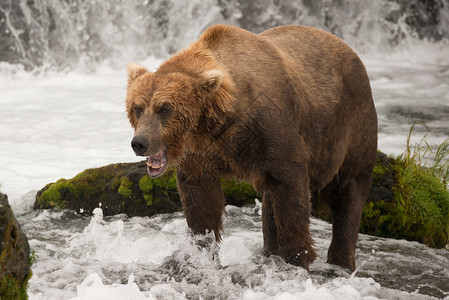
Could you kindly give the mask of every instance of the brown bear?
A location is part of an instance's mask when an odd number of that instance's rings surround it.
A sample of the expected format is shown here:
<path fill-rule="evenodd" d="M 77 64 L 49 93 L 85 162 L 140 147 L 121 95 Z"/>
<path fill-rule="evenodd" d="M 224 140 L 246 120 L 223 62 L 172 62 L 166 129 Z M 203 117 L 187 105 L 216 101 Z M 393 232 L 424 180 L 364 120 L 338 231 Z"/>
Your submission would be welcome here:
<path fill-rule="evenodd" d="M 351 270 L 355 270 L 355 251 L 362 210 L 368 193 L 377 151 L 377 118 L 368 77 L 361 60 L 346 44 L 333 35 L 320 30 L 302 26 L 281 26 L 256 34 L 233 26 L 215 25 L 206 30 L 196 42 L 167 60 L 153 73 L 136 63 L 128 64 L 128 83 L 126 105 L 128 116 L 135 131 L 132 147 L 137 155 L 147 156 L 148 174 L 153 177 L 161 175 L 168 166 L 176 166 L 179 192 L 188 226 L 195 235 L 213 231 L 219 242 L 225 203 L 220 179 L 223 175 L 250 182 L 263 196 L 262 212 L 264 251 L 267 255 L 279 255 L 289 262 L 307 269 L 316 256 L 309 230 L 312 194 L 317 195 L 318 203 L 325 203 L 332 214 L 333 235 L 328 254 L 328 262 Z"/>

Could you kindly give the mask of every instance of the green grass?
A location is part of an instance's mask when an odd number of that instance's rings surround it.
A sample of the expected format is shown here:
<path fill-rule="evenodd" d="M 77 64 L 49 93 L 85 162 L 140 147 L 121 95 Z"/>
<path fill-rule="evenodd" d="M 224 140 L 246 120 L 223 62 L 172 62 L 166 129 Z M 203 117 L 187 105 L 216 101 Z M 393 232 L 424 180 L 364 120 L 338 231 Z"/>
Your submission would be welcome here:
<path fill-rule="evenodd" d="M 411 126 L 407 140 L 406 150 L 398 158 L 404 161 L 407 165 L 412 166 L 417 165 L 422 167 L 428 171 L 434 176 L 440 179 L 443 184 L 447 187 L 449 182 L 449 139 L 447 139 L 438 146 L 432 147 L 429 140 L 430 129 L 423 123 L 418 122 Z M 412 146 L 410 143 L 411 137 L 416 126 L 423 126 L 428 132 L 421 138 L 420 142 L 416 143 Z"/>
<path fill-rule="evenodd" d="M 423 123 L 416 123 L 411 127 L 407 140 L 407 148 L 398 158 L 403 161 L 404 167 L 401 171 L 404 194 L 410 198 L 411 203 L 416 211 L 418 217 L 424 228 L 435 233 L 431 236 L 423 237 L 431 240 L 424 240 L 425 243 L 438 247 L 444 247 L 448 242 L 449 238 L 449 193 L 448 189 L 449 169 L 449 138 L 436 147 L 432 147 L 429 140 L 430 129 Z M 422 137 L 420 141 L 412 146 L 410 142 L 414 130 L 417 125 L 422 126 L 429 132 Z"/>
<path fill-rule="evenodd" d="M 26 291 L 27 287 L 27 283 L 21 283 L 19 282 L 14 278 L 10 276 L 4 276 L 0 281 L 0 299 L 5 299 L 24 300 L 28 299 L 27 293 Z"/>
<path fill-rule="evenodd" d="M 449 140 L 444 141 L 441 145 L 432 147 L 429 140 L 429 131 L 427 126 L 419 123 L 412 126 L 407 139 L 407 146 L 404 152 L 396 158 L 390 157 L 383 163 L 378 162 L 373 172 L 373 184 L 387 187 L 391 189 L 394 199 L 369 199 L 364 209 L 362 220 L 361 232 L 386 237 L 401 238 L 418 241 L 432 247 L 443 248 L 449 243 L 449 199 L 448 182 L 449 166 L 448 162 L 449 154 Z M 416 125 L 422 125 L 428 132 L 415 144 L 411 145 L 411 138 Z M 391 179 L 388 183 L 385 179 Z"/>

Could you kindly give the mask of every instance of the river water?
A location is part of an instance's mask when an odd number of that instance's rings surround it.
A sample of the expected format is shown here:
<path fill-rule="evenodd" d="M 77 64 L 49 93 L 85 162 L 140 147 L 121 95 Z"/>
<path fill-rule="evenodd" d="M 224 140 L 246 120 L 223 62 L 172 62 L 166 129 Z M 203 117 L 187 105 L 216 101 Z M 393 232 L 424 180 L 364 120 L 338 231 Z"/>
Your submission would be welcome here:
<path fill-rule="evenodd" d="M 325 259 L 331 236 L 331 226 L 322 220 L 312 219 L 311 231 L 319 257 L 311 266 L 311 274 L 287 264 L 277 257 L 267 258 L 261 255 L 262 241 L 260 203 L 244 208 L 228 207 L 223 244 L 200 250 L 188 233 L 184 217 L 180 213 L 133 219 L 123 215 L 103 218 L 100 205 L 91 218 L 68 211 L 33 211 L 31 207 L 37 190 L 61 177 L 70 178 L 87 168 L 97 167 L 111 163 L 137 161 L 129 145 L 133 132 L 127 120 L 124 105 L 126 86 L 125 63 L 136 59 L 153 70 L 173 51 L 185 46 L 206 26 L 216 22 L 236 23 L 256 31 L 284 22 L 304 24 L 323 27 L 323 18 L 318 18 L 315 10 L 324 9 L 304 1 L 285 1 L 291 6 L 285 7 L 275 1 L 261 1 L 262 6 L 249 6 L 242 1 L 143 2 L 153 19 L 140 22 L 156 22 L 160 32 L 150 25 L 142 32 L 134 27 L 136 34 L 153 34 L 155 44 L 144 51 L 145 45 L 132 39 L 120 48 L 115 43 L 124 43 L 120 29 L 108 27 L 111 9 L 102 4 L 79 1 L 85 5 L 73 8 L 67 22 L 92 14 L 108 16 L 104 28 L 86 18 L 89 31 L 79 24 L 77 30 L 92 34 L 97 29 L 96 46 L 80 47 L 66 58 L 68 62 L 61 70 L 60 49 L 48 47 L 42 50 L 44 63 L 31 71 L 11 62 L 0 62 L 0 176 L 1 192 L 6 193 L 37 257 L 28 291 L 31 299 L 362 299 L 449 299 L 449 249 L 432 249 L 418 243 L 360 235 L 356 254 L 358 270 L 353 274 L 326 264 Z M 379 149 L 391 155 L 398 155 L 404 150 L 410 126 L 416 122 L 425 122 L 432 132 L 430 140 L 437 145 L 449 137 L 449 45 L 445 39 L 433 40 L 419 39 L 408 31 L 401 19 L 386 29 L 378 14 L 397 9 L 391 2 L 341 1 L 341 7 L 329 6 L 326 17 L 327 27 L 341 36 L 359 52 L 370 76 L 379 122 Z M 54 9 L 63 9 L 53 1 L 35 1 Z M 412 141 L 418 141 L 426 132 L 418 129 Z M 69 36 L 67 44 L 79 45 L 75 37 Z M 446 5 L 439 14 L 442 19 L 449 14 Z M 353 22 L 342 22 L 350 17 L 358 21 L 357 31 Z M 118 35 L 114 43 L 106 43 L 108 36 Z M 128 6 L 125 13 L 139 14 Z M 398 32 L 410 34 L 397 40 Z M 342 14 L 349 7 L 354 15 Z M 54 57 L 53 61 L 45 61 L 45 57 Z M 329 1 L 318 2 L 325 6 Z"/>

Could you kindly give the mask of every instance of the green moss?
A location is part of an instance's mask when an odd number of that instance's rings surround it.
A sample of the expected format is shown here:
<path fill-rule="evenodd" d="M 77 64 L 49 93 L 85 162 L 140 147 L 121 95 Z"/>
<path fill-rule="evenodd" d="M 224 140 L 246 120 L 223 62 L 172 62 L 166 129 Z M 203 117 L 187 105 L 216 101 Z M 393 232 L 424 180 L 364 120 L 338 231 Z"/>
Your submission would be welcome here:
<path fill-rule="evenodd" d="M 372 178 L 373 181 L 377 181 L 381 180 L 387 171 L 387 167 L 384 165 L 380 163 L 378 163 L 374 166 Z"/>
<path fill-rule="evenodd" d="M 118 189 L 118 193 L 124 197 L 127 198 L 131 198 L 133 192 L 132 189 L 132 183 L 128 177 L 126 176 L 124 176 L 120 178 L 120 185 Z"/>
<path fill-rule="evenodd" d="M 248 204 L 254 204 L 254 199 L 259 196 L 250 184 L 245 183 L 234 180 L 222 179 L 221 182 L 223 190 L 227 200 L 227 204 L 238 206 L 242 206 Z"/>
<path fill-rule="evenodd" d="M 97 169 L 93 168 L 94 169 L 87 169 L 84 171 L 76 175 L 72 180 L 77 180 L 88 181 L 86 180 L 92 181 L 96 180 L 99 176 L 99 170 L 101 169 Z"/>
<path fill-rule="evenodd" d="M 58 209 L 62 209 L 65 205 L 60 192 L 61 188 L 66 188 L 69 186 L 66 180 L 65 179 L 61 179 L 56 182 L 57 183 L 51 184 L 49 185 L 47 190 L 44 191 L 38 199 L 41 206 L 44 207 L 53 207 Z"/>
<path fill-rule="evenodd" d="M 175 172 L 173 172 L 172 176 L 169 177 L 167 184 L 167 190 L 170 191 L 177 191 L 177 181 Z"/>
<path fill-rule="evenodd" d="M 100 172 L 101 169 L 88 169 L 80 173 L 76 176 L 68 181 L 68 187 L 75 198 L 79 198 L 85 196 L 90 196 L 93 190 L 101 188 L 103 182 L 109 180 L 113 177 L 113 173 L 108 172 L 109 168 L 105 168 Z"/>
<path fill-rule="evenodd" d="M 31 277 L 31 272 L 30 275 L 27 280 L 23 283 L 21 283 L 17 280 L 11 276 L 5 276 L 2 278 L 0 278 L 0 299 L 5 299 L 24 300 L 28 299 L 27 292 L 26 293 L 28 279 Z"/>
<path fill-rule="evenodd" d="M 404 207 L 407 208 L 409 213 L 404 221 L 404 226 L 407 227 L 410 237 L 433 247 L 443 248 L 449 241 L 449 193 L 444 184 L 439 178 L 433 175 L 430 169 L 408 163 L 404 163 L 398 173 L 398 181 L 399 187 L 395 189 L 395 195 L 404 202 Z"/>
<path fill-rule="evenodd" d="M 139 187 L 142 192 L 146 205 L 149 206 L 153 205 L 153 194 L 154 182 L 152 178 L 151 179 L 148 175 L 144 175 L 139 181 Z"/>
<path fill-rule="evenodd" d="M 148 175 L 144 175 L 139 181 L 139 187 L 141 191 L 145 194 L 149 194 L 151 190 L 152 190 L 154 185 L 153 180 L 152 181 Z"/>
<path fill-rule="evenodd" d="M 386 187 L 392 191 L 392 198 L 378 199 L 369 199 L 363 210 L 361 232 L 384 237 L 400 238 L 418 241 L 432 247 L 442 248 L 449 243 L 449 192 L 441 179 L 433 174 L 431 169 L 421 166 L 414 161 L 403 157 L 393 158 L 391 157 L 381 163 L 379 160 L 373 172 L 373 184 Z"/>
<path fill-rule="evenodd" d="M 176 185 L 176 175 L 174 171 L 174 169 L 169 169 L 165 174 L 160 177 L 156 178 L 152 178 L 153 183 L 155 187 L 160 188 L 157 190 L 170 191 L 175 191 L 177 186 Z"/>
<path fill-rule="evenodd" d="M 144 199 L 147 206 L 153 206 L 151 205 L 162 203 L 160 202 L 166 200 L 169 192 L 177 193 L 176 175 L 173 169 L 166 171 L 166 173 L 160 177 L 156 178 L 150 178 L 147 174 L 140 178 L 139 183 L 139 188 L 142 193 Z"/>
<path fill-rule="evenodd" d="M 73 207 L 72 199 L 92 198 L 98 193 L 102 191 L 104 183 L 112 180 L 114 174 L 112 165 L 102 168 L 92 169 L 88 169 L 78 174 L 73 178 L 68 180 L 64 179 L 61 179 L 54 183 L 48 185 L 37 194 L 37 201 L 41 208 L 53 208 L 60 209 Z M 127 194 L 126 185 L 126 181 L 120 192 Z M 121 183 L 119 180 L 119 187 Z"/>
<path fill-rule="evenodd" d="M 366 204 L 363 209 L 363 216 L 367 218 L 371 218 L 379 216 L 380 212 L 380 210 L 378 209 L 374 209 L 374 203 L 372 202 L 370 202 Z"/>
<path fill-rule="evenodd" d="M 151 180 L 153 180 L 153 184 L 157 187 L 162 188 L 164 188 L 166 183 L 166 176 L 162 177 L 154 178 Z"/>
<path fill-rule="evenodd" d="M 144 199 L 146 202 L 147 206 L 152 206 L 153 204 L 153 194 L 146 194 L 144 195 Z"/>

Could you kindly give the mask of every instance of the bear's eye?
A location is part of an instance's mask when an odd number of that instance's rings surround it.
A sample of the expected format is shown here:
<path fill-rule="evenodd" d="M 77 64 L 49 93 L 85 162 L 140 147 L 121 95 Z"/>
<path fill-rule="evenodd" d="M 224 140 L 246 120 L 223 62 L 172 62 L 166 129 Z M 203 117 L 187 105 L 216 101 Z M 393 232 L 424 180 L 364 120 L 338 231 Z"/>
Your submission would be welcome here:
<path fill-rule="evenodd" d="M 143 109 L 141 107 L 135 106 L 133 107 L 133 111 L 137 118 L 140 118 L 140 116 L 142 113 Z"/>
<path fill-rule="evenodd" d="M 162 122 L 166 122 L 167 120 L 170 116 L 172 111 L 171 107 L 167 104 L 165 104 L 161 106 L 156 112 L 160 117 Z"/>

